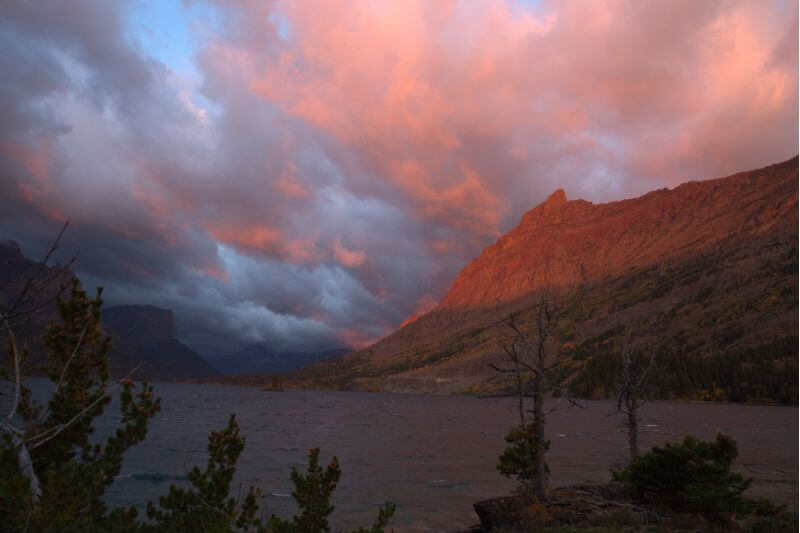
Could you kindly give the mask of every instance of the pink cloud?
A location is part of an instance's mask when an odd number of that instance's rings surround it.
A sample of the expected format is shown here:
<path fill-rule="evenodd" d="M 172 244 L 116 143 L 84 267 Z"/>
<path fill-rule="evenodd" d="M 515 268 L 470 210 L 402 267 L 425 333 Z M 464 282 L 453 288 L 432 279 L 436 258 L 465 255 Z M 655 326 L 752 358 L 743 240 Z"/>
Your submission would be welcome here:
<path fill-rule="evenodd" d="M 797 2 L 586 0 L 528 3 L 511 0 L 456 1 L 286 0 L 218 2 L 220 21 L 199 33 L 195 65 L 201 82 L 177 83 L 168 66 L 145 56 L 122 37 L 124 11 L 108 3 L 102 24 L 95 21 L 97 5 L 77 3 L 67 11 L 37 10 L 22 2 L 10 6 L 7 25 L 24 36 L 30 47 L 8 50 L 9 80 L 0 90 L 7 105 L 0 126 L 1 188 L 29 212 L 50 220 L 76 219 L 87 229 L 86 238 L 125 258 L 124 277 L 182 276 L 187 269 L 222 281 L 231 306 L 254 301 L 285 333 L 285 312 L 341 333 L 355 344 L 373 339 L 442 298 L 459 269 L 555 189 L 564 187 L 570 197 L 606 202 L 692 179 L 713 178 L 787 159 L 798 151 Z M 114 276 L 115 268 L 102 268 L 105 254 L 98 254 L 96 277 Z M 8 226 L 22 223 L 16 213 L 0 219 Z"/>
<path fill-rule="evenodd" d="M 290 161 L 286 163 L 286 167 L 280 175 L 275 183 L 275 188 L 288 198 L 297 199 L 304 199 L 308 197 L 309 193 L 305 187 L 299 182 L 296 175 L 297 169 L 295 162 Z"/>
<path fill-rule="evenodd" d="M 227 271 L 226 271 L 218 265 L 214 264 L 209 264 L 196 268 L 190 266 L 190 269 L 215 279 L 219 281 L 225 282 L 229 281 L 229 277 Z"/>
<path fill-rule="evenodd" d="M 376 336 L 365 333 L 364 332 L 354 328 L 344 328 L 339 331 L 338 336 L 338 340 L 343 344 L 354 349 L 362 349 L 378 341 L 383 335 Z"/>
<path fill-rule="evenodd" d="M 366 255 L 363 251 L 352 250 L 345 247 L 337 240 L 334 244 L 333 249 L 333 253 L 336 260 L 343 265 L 348 267 L 355 268 L 362 266 L 366 259 Z"/>
<path fill-rule="evenodd" d="M 207 229 L 217 242 L 234 247 L 242 253 L 248 255 L 274 257 L 286 262 L 299 264 L 317 261 L 320 253 L 311 239 L 293 239 L 289 238 L 276 228 L 261 224 L 253 224 L 235 223 L 233 224 L 212 225 Z"/>
<path fill-rule="evenodd" d="M 28 204 L 48 219 L 54 222 L 61 223 L 65 222 L 67 218 L 56 202 L 58 188 L 51 174 L 53 163 L 53 154 L 52 141 L 46 138 L 40 140 L 32 147 L 17 143 L 0 143 L 0 155 L 7 157 L 16 163 L 23 171 L 23 176 L 17 183 L 17 189 L 21 198 Z"/>
<path fill-rule="evenodd" d="M 319 2 L 277 2 L 275 9 L 288 19 L 292 35 L 272 61 L 262 55 L 248 63 L 258 65 L 247 84 L 264 99 L 333 134 L 364 167 L 392 187 L 397 201 L 423 216 L 468 227 L 467 218 L 490 235 L 497 233 L 512 189 L 554 188 L 581 177 L 550 172 L 530 178 L 535 184 L 524 186 L 525 169 L 520 176 L 505 170 L 509 153 L 530 166 L 556 166 L 569 146 L 585 146 L 580 156 L 588 166 L 614 164 L 621 180 L 644 180 L 672 184 L 697 174 L 712 177 L 749 166 L 724 162 L 741 151 L 734 141 L 718 146 L 710 164 L 688 146 L 731 136 L 724 117 L 736 111 L 742 122 L 737 138 L 757 144 L 758 134 L 746 131 L 779 112 L 793 116 L 797 106 L 797 62 L 776 63 L 770 59 L 784 34 L 796 32 L 795 8 L 780 4 L 667 2 L 663 3 L 611 2 L 544 3 L 532 12 L 502 1 L 474 3 L 429 3 Z M 749 151 L 750 167 L 790 156 L 797 136 L 782 128 L 788 138 L 772 147 L 758 146 Z M 480 148 L 481 141 L 502 149 Z M 588 187 L 579 196 L 597 194 Z M 556 145 L 544 151 L 539 144 Z"/>
<path fill-rule="evenodd" d="M 210 228 L 210 232 L 219 242 L 257 251 L 264 251 L 272 249 L 276 247 L 282 243 L 282 236 L 280 231 L 276 229 L 261 225 L 255 224 L 248 226 L 238 226 L 226 225 L 219 227 L 214 227 Z"/>

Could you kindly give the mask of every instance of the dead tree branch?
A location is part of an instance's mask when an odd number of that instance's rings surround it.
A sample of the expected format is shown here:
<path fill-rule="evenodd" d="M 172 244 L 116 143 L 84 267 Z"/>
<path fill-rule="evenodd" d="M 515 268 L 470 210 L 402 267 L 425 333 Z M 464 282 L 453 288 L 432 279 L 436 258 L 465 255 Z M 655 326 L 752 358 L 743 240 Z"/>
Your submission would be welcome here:
<path fill-rule="evenodd" d="M 42 260 L 25 281 L 16 300 L 0 314 L 0 321 L 8 337 L 12 368 L 5 378 L 11 385 L 13 396 L 10 407 L 0 425 L 0 431 L 9 435 L 17 456 L 19 471 L 29 480 L 31 494 L 34 501 L 38 500 L 42 495 L 41 483 L 32 463 L 30 452 L 35 446 L 34 442 L 35 438 L 28 435 L 28 427 L 18 427 L 15 422 L 23 404 L 24 377 L 22 372 L 23 356 L 15 329 L 27 323 L 38 313 L 47 308 L 62 294 L 66 287 L 66 283 L 61 283 L 59 289 L 52 293 L 48 291 L 54 281 L 68 277 L 70 267 L 77 257 L 77 252 L 65 265 L 50 268 L 46 265 L 58 248 L 61 239 L 68 226 L 68 222 L 63 226 Z M 85 327 L 71 355 L 65 363 L 55 390 L 60 387 L 68 367 L 81 345 L 86 331 Z"/>

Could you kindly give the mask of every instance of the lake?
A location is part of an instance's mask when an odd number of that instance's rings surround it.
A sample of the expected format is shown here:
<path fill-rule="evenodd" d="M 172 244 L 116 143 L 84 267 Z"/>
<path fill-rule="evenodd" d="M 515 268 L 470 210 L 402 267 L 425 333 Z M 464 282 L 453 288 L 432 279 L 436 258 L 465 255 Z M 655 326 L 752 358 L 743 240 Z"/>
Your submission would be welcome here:
<path fill-rule="evenodd" d="M 147 440 L 127 453 L 121 476 L 107 492 L 107 501 L 113 505 L 140 505 L 165 493 L 171 482 L 183 482 L 192 465 L 205 466 L 208 430 L 224 427 L 230 414 L 235 412 L 247 445 L 238 464 L 235 491 L 253 484 L 264 490 L 263 508 L 289 518 L 295 511 L 289 474 L 292 466 L 305 470 L 308 448 L 319 447 L 324 465 L 336 454 L 343 473 L 333 499 L 332 526 L 347 529 L 371 523 L 381 502 L 393 501 L 398 509 L 390 525 L 397 531 L 449 531 L 478 523 L 471 506 L 476 501 L 509 493 L 517 483 L 501 476 L 494 467 L 504 446 L 503 437 L 517 419 L 512 399 L 380 393 L 304 391 L 271 392 L 217 385 L 155 384 L 156 393 L 162 398 L 162 411 L 152 420 Z M 740 453 L 736 468 L 755 479 L 750 494 L 766 496 L 796 508 L 798 473 L 798 409 L 793 407 L 654 402 L 642 408 L 641 448 L 681 439 L 686 434 L 709 440 L 721 431 L 737 439 Z M 583 409 L 562 406 L 548 417 L 549 457 L 552 485 L 608 480 L 611 465 L 625 461 L 627 450 L 621 416 L 616 415 L 611 401 L 587 401 Z M 100 433 L 111 427 L 109 417 L 99 424 Z"/>

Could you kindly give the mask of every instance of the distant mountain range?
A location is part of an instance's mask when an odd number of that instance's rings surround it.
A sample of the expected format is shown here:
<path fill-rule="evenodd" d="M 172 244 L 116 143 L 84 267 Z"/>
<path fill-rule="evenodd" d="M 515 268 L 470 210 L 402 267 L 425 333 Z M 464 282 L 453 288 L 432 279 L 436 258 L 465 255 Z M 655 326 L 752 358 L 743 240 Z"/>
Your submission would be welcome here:
<path fill-rule="evenodd" d="M 171 310 L 144 305 L 134 305 L 104 308 L 101 317 L 105 332 L 111 337 L 112 341 L 109 358 L 111 376 L 122 377 L 134 371 L 134 378 L 154 380 L 183 380 L 193 378 L 206 378 L 219 374 L 208 363 L 177 339 Z M 13 303 L 26 281 L 38 271 L 40 279 L 47 278 L 56 271 L 56 267 L 47 267 L 25 257 L 15 241 L 0 241 L 0 309 L 4 309 Z M 31 353 L 26 365 L 26 374 L 35 376 L 45 359 L 44 350 L 40 340 L 41 334 L 48 323 L 58 320 L 52 304 L 15 332 L 17 336 L 29 345 Z M 42 290 L 43 298 L 57 294 L 62 284 L 68 284 L 75 275 L 67 270 L 62 276 L 52 279 Z"/>
<path fill-rule="evenodd" d="M 344 348 L 336 348 L 317 353 L 296 352 L 276 352 L 261 344 L 252 345 L 229 355 L 206 358 L 201 357 L 178 339 L 172 310 L 148 305 L 125 305 L 103 308 L 101 318 L 104 330 L 113 339 L 109 354 L 111 374 L 117 377 L 128 375 L 135 369 L 134 378 L 174 381 L 193 380 L 216 380 L 224 376 L 236 376 L 246 374 L 271 374 L 298 370 L 313 363 L 341 356 L 351 350 Z M 15 241 L 0 241 L 0 309 L 7 307 L 16 298 L 28 278 L 40 268 L 40 263 L 24 257 L 20 248 Z M 18 332 L 19 336 L 28 341 L 32 353 L 27 365 L 29 374 L 36 374 L 44 359 L 40 336 L 46 325 L 57 319 L 54 308 L 49 308 L 38 315 Z M 67 271 L 63 276 L 52 280 L 43 292 L 49 295 L 56 295 L 61 285 L 69 282 L 75 275 Z M 54 268 L 42 267 L 39 274 L 46 276 L 50 272 L 55 272 Z"/>
<path fill-rule="evenodd" d="M 230 376 L 239 375 L 282 373 L 301 369 L 314 363 L 342 356 L 352 350 L 345 348 L 336 348 L 317 353 L 301 352 L 275 352 L 265 345 L 261 344 L 254 344 L 229 355 L 217 356 L 208 360 L 221 374 Z"/>
<path fill-rule="evenodd" d="M 672 189 L 659 189 L 637 198 L 603 204 L 568 199 L 561 189 L 524 215 L 519 224 L 462 269 L 443 301 L 432 310 L 375 344 L 337 360 L 319 363 L 292 376 L 296 385 L 348 389 L 439 392 L 479 392 L 487 389 L 491 363 L 497 361 L 504 318 L 514 311 L 524 328 L 531 328 L 540 286 L 548 287 L 557 299 L 560 340 L 575 366 L 570 383 L 583 396 L 607 395 L 613 381 L 618 342 L 629 337 L 638 347 L 655 346 L 665 367 L 660 392 L 665 397 L 754 401 L 764 399 L 797 402 L 798 247 L 798 157 L 779 164 L 714 180 L 689 182 Z"/>

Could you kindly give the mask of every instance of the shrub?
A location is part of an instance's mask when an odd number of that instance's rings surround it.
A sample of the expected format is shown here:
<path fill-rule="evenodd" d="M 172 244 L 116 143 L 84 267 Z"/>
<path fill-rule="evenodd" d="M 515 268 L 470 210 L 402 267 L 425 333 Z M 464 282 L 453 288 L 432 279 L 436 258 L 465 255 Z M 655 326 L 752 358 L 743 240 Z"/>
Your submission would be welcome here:
<path fill-rule="evenodd" d="M 509 445 L 500 456 L 497 468 L 504 476 L 509 477 L 515 476 L 520 482 L 520 491 L 527 496 L 533 494 L 533 484 L 535 477 L 535 457 L 538 439 L 534 424 L 514 427 L 504 439 Z M 549 468 L 545 463 L 545 476 L 549 477 Z M 545 441 L 545 450 L 549 449 L 550 441 Z"/>
<path fill-rule="evenodd" d="M 612 472 L 615 479 L 629 483 L 639 497 L 649 502 L 665 504 L 675 512 L 700 514 L 712 521 L 719 521 L 730 515 L 748 513 L 752 502 L 742 495 L 752 481 L 730 470 L 738 454 L 736 442 L 726 435 L 718 434 L 714 442 L 704 442 L 687 435 L 682 443 L 674 444 L 667 443 L 662 447 L 655 447 L 648 453 L 637 458 L 624 469 Z"/>

